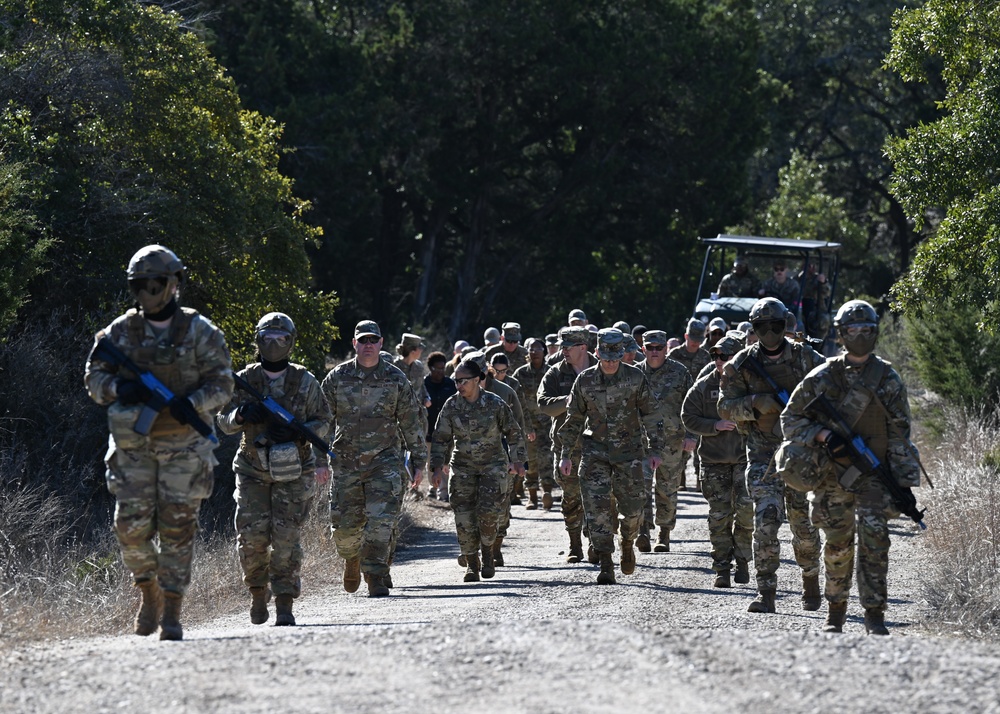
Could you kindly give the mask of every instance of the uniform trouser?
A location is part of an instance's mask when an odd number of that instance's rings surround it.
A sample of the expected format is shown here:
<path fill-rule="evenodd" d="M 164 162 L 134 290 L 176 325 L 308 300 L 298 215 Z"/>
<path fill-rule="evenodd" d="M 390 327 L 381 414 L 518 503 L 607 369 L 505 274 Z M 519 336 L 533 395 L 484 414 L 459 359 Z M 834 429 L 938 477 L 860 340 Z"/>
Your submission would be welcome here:
<path fill-rule="evenodd" d="M 300 574 L 303 555 L 301 544 L 301 529 L 307 516 L 314 486 L 314 474 L 310 472 L 295 480 L 282 482 L 265 481 L 247 474 L 237 474 L 234 497 L 237 504 L 235 523 L 237 534 L 237 546 L 244 582 L 249 587 L 263 587 L 270 583 L 273 594 L 299 597 L 301 590 Z"/>
<path fill-rule="evenodd" d="M 506 491 L 503 495 L 505 505 L 502 509 L 498 517 L 497 528 L 497 535 L 501 537 L 506 537 L 509 528 L 511 517 L 511 501 L 516 485 L 516 476 L 510 475 L 505 479 L 506 483 L 505 485 Z"/>
<path fill-rule="evenodd" d="M 599 457 L 585 455 L 581 458 L 579 471 L 582 494 L 591 544 L 598 553 L 613 553 L 616 514 L 621 514 L 620 533 L 623 541 L 634 541 L 639 529 L 644 501 L 644 478 L 641 458 L 621 463 L 612 463 Z M 612 496 L 617 506 L 613 506 Z"/>
<path fill-rule="evenodd" d="M 189 585 L 195 537 L 198 529 L 198 511 L 202 500 L 210 495 L 212 486 L 211 464 L 192 449 L 172 451 L 118 449 L 112 452 L 107 461 L 107 486 L 117 499 L 114 521 L 114 529 L 126 568 L 131 572 L 135 583 L 156 579 L 163 590 L 183 595 Z"/>
<path fill-rule="evenodd" d="M 804 494 L 798 494 L 791 489 L 785 489 L 783 483 L 771 465 L 770 455 L 765 459 L 749 461 L 746 472 L 747 488 L 754 503 L 754 520 L 753 547 L 758 589 L 777 589 L 776 573 L 780 560 L 780 547 L 778 533 L 786 512 L 786 503 L 789 507 L 789 520 L 792 532 L 792 544 L 796 561 L 805 576 L 818 575 L 821 549 L 819 534 L 809 519 L 808 504 Z"/>
<path fill-rule="evenodd" d="M 462 553 L 468 556 L 479 552 L 482 547 L 491 547 L 497 538 L 497 525 L 502 512 L 509 507 L 509 482 L 514 481 L 505 471 L 494 468 L 480 471 L 453 468 L 449 496 L 455 519 L 458 542 Z"/>
<path fill-rule="evenodd" d="M 857 571 L 859 598 L 863 608 L 884 611 L 887 601 L 888 554 L 890 545 L 888 519 L 892 514 L 890 500 L 881 484 L 874 479 L 867 479 L 857 494 L 842 489 L 832 478 L 826 477 L 814 492 L 813 521 L 824 532 L 825 598 L 832 603 L 846 602 L 851 588 L 852 569 L 855 559 L 855 530 L 857 534 Z"/>
<path fill-rule="evenodd" d="M 561 509 L 566 527 L 568 533 L 580 533 L 583 528 L 585 517 L 585 505 L 582 498 L 580 478 L 580 473 L 577 467 L 580 465 L 580 454 L 574 450 L 570 457 L 573 464 L 569 476 L 564 476 L 558 472 L 559 455 L 554 453 L 554 477 L 562 491 Z"/>
<path fill-rule="evenodd" d="M 683 450 L 678 445 L 664 448 L 663 461 L 654 474 L 647 459 L 643 464 L 645 499 L 643 513 L 644 526 L 651 529 L 654 525 L 669 532 L 676 526 L 678 492 L 683 484 L 685 463 Z M 654 516 L 654 499 L 655 501 L 655 519 Z"/>
<path fill-rule="evenodd" d="M 701 460 L 701 490 L 708 503 L 708 525 L 713 561 L 713 571 L 718 572 L 729 572 L 734 558 L 749 562 L 753 555 L 752 546 L 752 537 L 754 529 L 754 505 L 747 490 L 745 477 L 746 463 L 724 464 L 714 464 Z"/>
<path fill-rule="evenodd" d="M 392 533 L 401 507 L 403 489 L 409 484 L 403 476 L 405 470 L 401 459 L 397 458 L 360 467 L 356 470 L 341 469 L 338 473 L 335 487 L 332 491 L 331 512 L 339 513 L 339 522 L 334 531 L 334 538 L 339 555 L 346 560 L 361 558 L 361 572 L 384 577 L 388 572 L 388 563 L 391 552 Z"/>
<path fill-rule="evenodd" d="M 555 484 L 551 438 L 546 430 L 538 429 L 536 433 L 536 441 L 527 441 L 527 448 L 528 466 L 525 478 L 525 488 L 538 490 L 540 486 L 543 491 L 551 491 Z"/>

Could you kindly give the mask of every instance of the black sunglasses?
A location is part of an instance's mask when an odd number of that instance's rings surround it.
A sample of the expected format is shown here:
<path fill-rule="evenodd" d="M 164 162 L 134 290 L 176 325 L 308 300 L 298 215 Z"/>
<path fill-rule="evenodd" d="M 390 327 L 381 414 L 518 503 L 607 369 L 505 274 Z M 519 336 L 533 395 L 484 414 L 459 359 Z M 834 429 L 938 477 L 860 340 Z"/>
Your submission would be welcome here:
<path fill-rule="evenodd" d="M 361 344 L 377 344 L 381 338 L 377 336 L 373 335 L 367 335 L 357 338 L 357 342 Z"/>

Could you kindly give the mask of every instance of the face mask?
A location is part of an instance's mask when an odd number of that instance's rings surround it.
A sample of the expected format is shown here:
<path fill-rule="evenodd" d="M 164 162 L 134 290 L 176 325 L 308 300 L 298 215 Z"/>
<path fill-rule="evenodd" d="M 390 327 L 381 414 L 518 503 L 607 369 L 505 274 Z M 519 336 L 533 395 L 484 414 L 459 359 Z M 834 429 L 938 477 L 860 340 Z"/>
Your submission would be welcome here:
<path fill-rule="evenodd" d="M 257 333 L 256 338 L 256 344 L 261 357 L 268 362 L 279 362 L 285 359 L 289 354 L 294 340 L 291 334 L 281 330 L 272 330 L 268 329 Z"/>
<path fill-rule="evenodd" d="M 869 325 L 850 325 L 839 329 L 841 341 L 848 353 L 857 357 L 863 357 L 872 352 L 877 341 L 878 331 L 877 327 Z"/>
<path fill-rule="evenodd" d="M 163 276 L 148 278 L 135 278 L 128 281 L 130 290 L 134 297 L 141 307 L 144 315 L 160 312 L 173 299 L 174 291 L 170 289 L 172 283 L 176 286 L 176 279 Z"/>
<path fill-rule="evenodd" d="M 767 349 L 772 350 L 776 349 L 784 341 L 785 324 L 784 320 L 767 320 L 769 321 L 758 322 L 753 326 L 754 332 L 762 346 Z"/>

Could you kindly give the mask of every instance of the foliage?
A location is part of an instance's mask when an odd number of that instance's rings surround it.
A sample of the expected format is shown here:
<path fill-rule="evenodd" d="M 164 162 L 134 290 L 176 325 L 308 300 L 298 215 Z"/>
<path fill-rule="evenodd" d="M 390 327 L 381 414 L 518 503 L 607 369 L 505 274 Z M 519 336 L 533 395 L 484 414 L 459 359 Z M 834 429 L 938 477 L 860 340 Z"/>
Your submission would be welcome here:
<path fill-rule="evenodd" d="M 18 312 L 28 299 L 27 282 L 39 276 L 43 271 L 43 260 L 53 242 L 40 227 L 35 216 L 30 211 L 29 185 L 24 176 L 25 170 L 22 165 L 3 163 L 0 153 L 0 333 L 10 327 L 16 319 Z"/>
<path fill-rule="evenodd" d="M 320 234 L 302 220 L 309 204 L 294 197 L 290 180 L 278 171 L 280 129 L 275 121 L 242 109 L 234 87 L 197 36 L 182 29 L 178 15 L 128 0 L 0 0 L 0 95 L 8 99 L 0 109 L 0 156 L 29 167 L 26 211 L 60 240 L 47 246 L 47 263 L 53 277 L 29 283 L 32 314 L 43 315 L 62 304 L 100 311 L 120 300 L 127 258 L 145 243 L 164 243 L 176 251 L 191 269 L 184 302 L 207 313 L 234 338 L 236 358 L 249 358 L 248 343 L 258 316 L 277 307 L 296 318 L 305 361 L 318 366 L 335 332 L 330 321 L 337 300 L 330 294 L 310 292 L 307 248 Z"/>
<path fill-rule="evenodd" d="M 935 230 L 918 252 L 912 268 L 893 293 L 899 307 L 915 314 L 932 313 L 962 302 L 982 311 L 981 323 L 993 330 L 1000 324 L 1000 283 L 996 280 L 1000 265 L 1000 189 L 996 179 L 1000 161 L 1000 146 L 995 139 L 1000 131 L 1000 9 L 996 4 L 970 0 L 927 0 L 922 7 L 898 13 L 894 24 L 893 49 L 887 62 L 907 80 L 926 83 L 935 79 L 937 66 L 948 90 L 941 104 L 944 115 L 935 121 L 923 123 L 889 144 L 888 151 L 896 170 L 892 189 L 911 217 Z M 944 215 L 937 226 L 927 216 Z"/>

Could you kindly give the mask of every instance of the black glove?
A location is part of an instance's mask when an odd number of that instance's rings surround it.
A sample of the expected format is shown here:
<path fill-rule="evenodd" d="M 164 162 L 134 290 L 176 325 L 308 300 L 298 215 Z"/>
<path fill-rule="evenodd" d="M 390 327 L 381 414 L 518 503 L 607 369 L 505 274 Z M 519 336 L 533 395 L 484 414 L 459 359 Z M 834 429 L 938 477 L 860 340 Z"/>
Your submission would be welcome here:
<path fill-rule="evenodd" d="M 849 461 L 851 456 L 851 452 L 845 439 L 835 432 L 831 432 L 827 438 L 825 444 L 830 456 L 835 460 Z"/>
<path fill-rule="evenodd" d="M 176 397 L 169 403 L 169 409 L 172 417 L 182 424 L 189 424 L 192 416 L 197 417 L 197 412 L 192 403 L 188 398 Z"/>
<path fill-rule="evenodd" d="M 239 406 L 237 413 L 244 423 L 253 424 L 261 424 L 266 422 L 269 418 L 269 414 L 267 410 L 263 405 L 256 401 L 248 401 Z"/>
<path fill-rule="evenodd" d="M 150 390 L 141 382 L 137 380 L 128 380 L 120 378 L 116 380 L 116 388 L 117 400 L 124 406 L 131 406 L 148 401 L 151 396 Z"/>
<path fill-rule="evenodd" d="M 296 429 L 290 425 L 286 425 L 281 423 L 275 423 L 267 429 L 267 437 L 274 443 L 282 443 L 295 441 L 300 437 Z"/>

